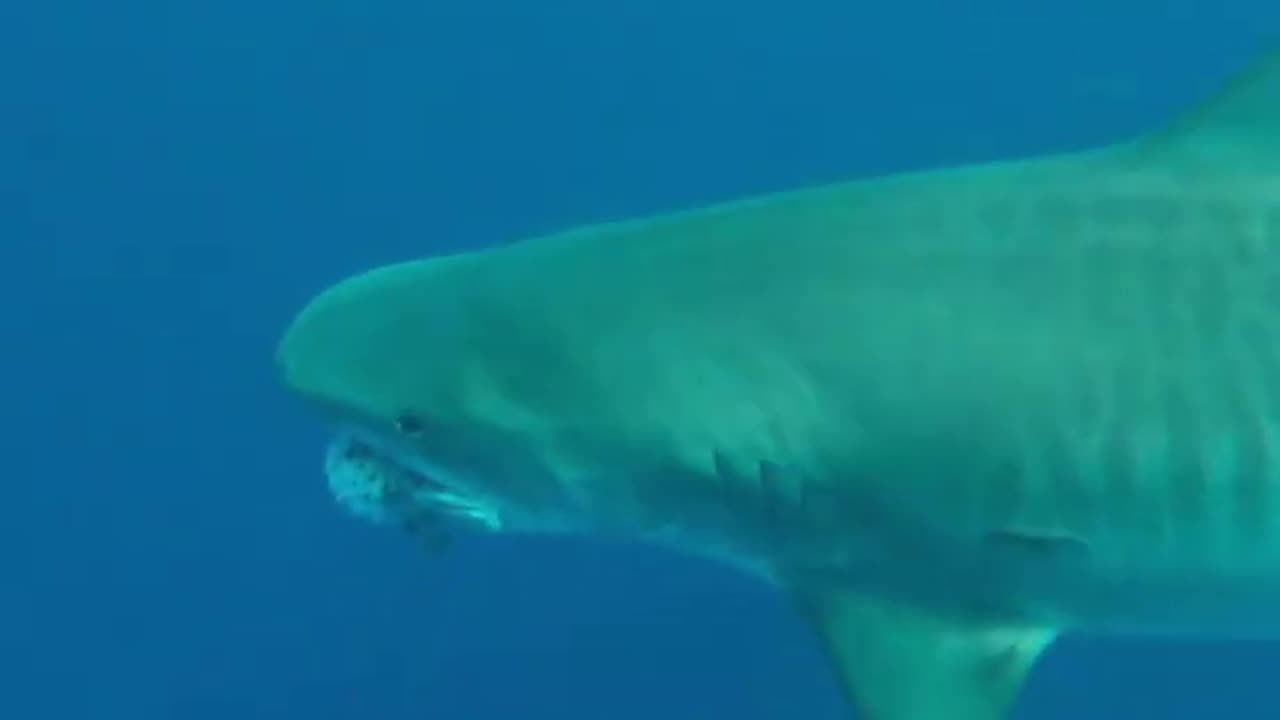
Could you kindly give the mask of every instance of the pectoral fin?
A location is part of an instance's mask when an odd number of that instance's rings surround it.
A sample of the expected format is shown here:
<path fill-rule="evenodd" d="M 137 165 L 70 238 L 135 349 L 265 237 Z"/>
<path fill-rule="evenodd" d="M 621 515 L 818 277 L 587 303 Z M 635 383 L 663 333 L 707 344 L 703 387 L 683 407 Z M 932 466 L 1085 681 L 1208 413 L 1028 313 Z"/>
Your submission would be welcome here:
<path fill-rule="evenodd" d="M 1008 715 L 1035 660 L 1057 635 L 1052 629 L 978 620 L 966 616 L 952 617 L 868 595 L 839 591 L 797 592 L 798 604 L 820 635 L 847 697 L 862 720 L 1004 720 Z"/>

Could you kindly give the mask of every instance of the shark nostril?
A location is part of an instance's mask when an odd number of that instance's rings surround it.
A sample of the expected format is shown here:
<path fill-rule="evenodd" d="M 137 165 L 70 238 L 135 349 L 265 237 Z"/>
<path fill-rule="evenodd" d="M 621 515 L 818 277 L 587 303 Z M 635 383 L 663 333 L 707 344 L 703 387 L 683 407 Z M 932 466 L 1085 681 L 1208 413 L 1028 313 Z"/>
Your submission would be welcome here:
<path fill-rule="evenodd" d="M 423 429 L 423 422 L 419 417 L 411 413 L 402 413 L 395 418 L 394 424 L 396 429 L 400 434 L 411 437 L 415 437 L 421 433 Z"/>

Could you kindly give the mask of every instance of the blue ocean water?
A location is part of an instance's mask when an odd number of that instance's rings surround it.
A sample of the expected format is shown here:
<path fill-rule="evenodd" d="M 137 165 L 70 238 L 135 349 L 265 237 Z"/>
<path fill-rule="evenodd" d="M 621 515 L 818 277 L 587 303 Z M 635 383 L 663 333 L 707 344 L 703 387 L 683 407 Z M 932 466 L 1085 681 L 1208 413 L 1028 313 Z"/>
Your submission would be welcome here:
<path fill-rule="evenodd" d="M 41 0 L 0 7 L 0 381 L 5 402 L 0 511 L 0 718 L 19 720 L 555 718 L 844 718 L 844 710 L 814 641 L 779 597 L 726 569 L 644 548 L 581 541 L 473 539 L 431 558 L 404 539 L 351 519 L 329 501 L 320 472 L 323 428 L 277 388 L 270 357 L 277 334 L 307 296 L 343 275 L 384 261 L 513 239 L 545 230 L 870 173 L 1078 146 L 1130 135 L 1194 101 L 1255 56 L 1280 28 L 1280 4 L 1202 0 L 795 2 L 380 0 L 181 3 L 170 0 Z M 1020 718 L 1273 718 L 1278 644 L 1178 644 L 1069 638 L 1035 672 L 1019 711 Z"/>

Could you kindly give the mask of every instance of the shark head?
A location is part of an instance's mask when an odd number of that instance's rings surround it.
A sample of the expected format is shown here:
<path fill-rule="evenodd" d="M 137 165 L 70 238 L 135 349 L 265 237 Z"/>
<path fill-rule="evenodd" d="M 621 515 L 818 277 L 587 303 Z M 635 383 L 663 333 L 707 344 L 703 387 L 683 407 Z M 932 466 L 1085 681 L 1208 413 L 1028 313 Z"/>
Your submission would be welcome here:
<path fill-rule="evenodd" d="M 483 531 L 548 530 L 564 523 L 547 511 L 556 489 L 551 477 L 516 438 L 527 435 L 512 428 L 519 419 L 492 398 L 494 393 L 484 364 L 468 351 L 475 339 L 465 320 L 468 293 L 459 291 L 449 268 L 467 259 L 459 256 L 385 266 L 344 280 L 318 294 L 296 316 L 278 344 L 276 359 L 285 386 L 329 422 L 336 434 L 326 453 L 325 468 L 331 493 L 349 510 L 368 520 L 399 526 L 419 534 L 436 535 L 458 528 Z"/>

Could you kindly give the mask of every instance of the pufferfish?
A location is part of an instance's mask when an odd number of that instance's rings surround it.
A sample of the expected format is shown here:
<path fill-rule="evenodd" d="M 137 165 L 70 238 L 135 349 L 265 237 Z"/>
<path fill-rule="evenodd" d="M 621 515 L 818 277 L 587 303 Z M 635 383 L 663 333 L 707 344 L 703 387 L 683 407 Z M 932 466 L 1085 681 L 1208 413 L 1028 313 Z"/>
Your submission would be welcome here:
<path fill-rule="evenodd" d="M 502 530 L 503 522 L 496 509 L 481 505 L 452 491 L 446 486 L 432 480 L 428 474 L 396 461 L 394 456 L 372 445 L 350 432 L 334 437 L 325 453 L 325 472 L 329 491 L 338 503 L 354 515 L 373 523 L 398 527 L 417 539 L 428 550 L 440 550 L 448 545 L 451 537 L 450 530 L 459 525 L 491 531 Z"/>

